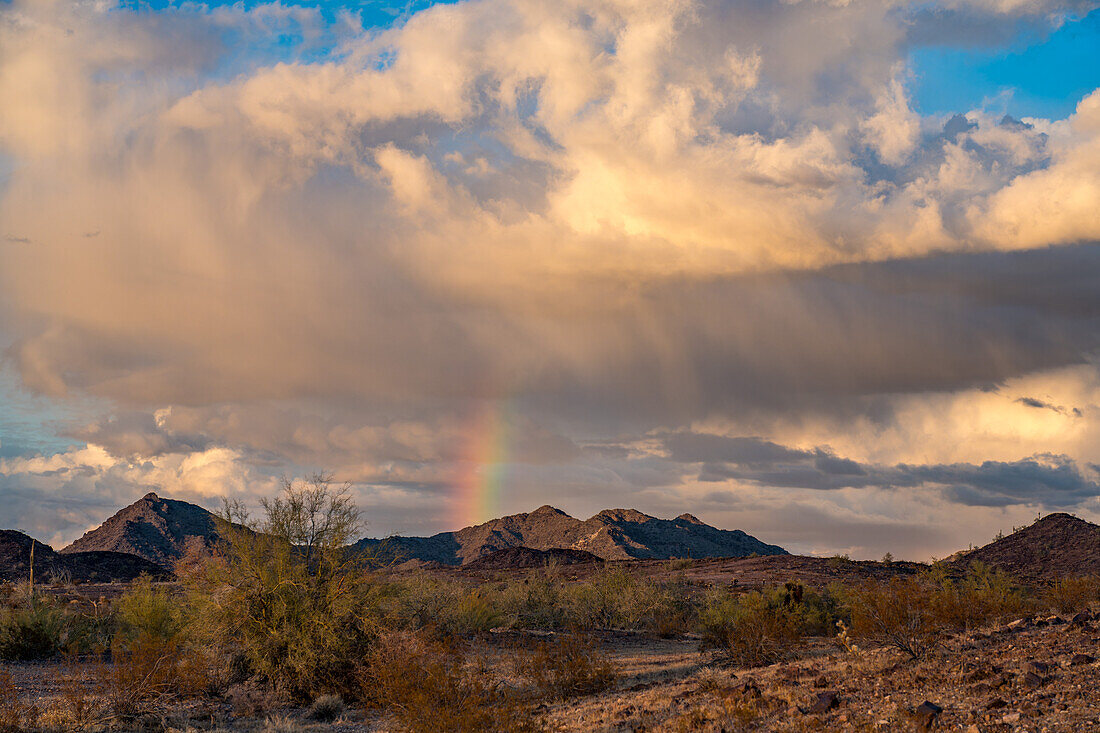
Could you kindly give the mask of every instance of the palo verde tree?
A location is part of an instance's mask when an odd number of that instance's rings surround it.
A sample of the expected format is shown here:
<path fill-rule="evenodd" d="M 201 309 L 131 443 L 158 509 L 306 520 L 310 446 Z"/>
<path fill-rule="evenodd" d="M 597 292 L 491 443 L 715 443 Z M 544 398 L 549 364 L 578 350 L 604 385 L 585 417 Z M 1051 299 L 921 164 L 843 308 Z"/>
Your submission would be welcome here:
<path fill-rule="evenodd" d="M 219 530 L 224 540 L 211 560 L 193 565 L 186 574 L 200 603 L 206 607 L 199 615 L 215 638 L 242 650 L 252 672 L 295 697 L 308 698 L 330 692 L 345 692 L 343 681 L 350 681 L 352 664 L 366 652 L 371 633 L 361 556 L 350 549 L 362 526 L 360 513 L 350 497 L 349 485 L 334 487 L 330 475 L 315 474 L 301 481 L 283 480 L 281 494 L 262 503 L 263 517 L 254 520 L 240 502 L 225 502 Z"/>

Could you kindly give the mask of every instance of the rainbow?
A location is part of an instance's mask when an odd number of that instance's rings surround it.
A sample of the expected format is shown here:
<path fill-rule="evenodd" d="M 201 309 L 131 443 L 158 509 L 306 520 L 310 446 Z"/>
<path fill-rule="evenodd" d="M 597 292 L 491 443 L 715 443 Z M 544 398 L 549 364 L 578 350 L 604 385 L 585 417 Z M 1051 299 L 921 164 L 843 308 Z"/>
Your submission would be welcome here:
<path fill-rule="evenodd" d="M 499 516 L 501 504 L 501 495 L 507 476 L 509 441 L 508 433 L 510 406 L 507 401 L 494 401 L 481 404 L 467 420 L 462 449 L 456 462 L 453 482 L 452 501 L 457 528 L 479 524 Z"/>

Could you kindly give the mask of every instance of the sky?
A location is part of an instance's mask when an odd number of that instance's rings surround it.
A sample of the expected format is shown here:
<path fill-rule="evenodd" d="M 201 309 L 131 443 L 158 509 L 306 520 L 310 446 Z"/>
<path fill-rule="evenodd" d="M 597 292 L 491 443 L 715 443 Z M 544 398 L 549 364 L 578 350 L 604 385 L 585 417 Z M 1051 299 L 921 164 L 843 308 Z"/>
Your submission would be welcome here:
<path fill-rule="evenodd" d="M 939 558 L 1057 510 L 1100 519 L 1100 0 L 659 0 L 235 3 L 8 0 L 0 3 L 0 522 L 60 547 L 149 491 L 215 508 L 225 496 L 255 504 L 288 477 L 323 471 L 350 485 L 373 535 L 433 533 L 551 504 L 579 517 L 622 506 L 669 518 L 684 512 L 800 553 Z"/>

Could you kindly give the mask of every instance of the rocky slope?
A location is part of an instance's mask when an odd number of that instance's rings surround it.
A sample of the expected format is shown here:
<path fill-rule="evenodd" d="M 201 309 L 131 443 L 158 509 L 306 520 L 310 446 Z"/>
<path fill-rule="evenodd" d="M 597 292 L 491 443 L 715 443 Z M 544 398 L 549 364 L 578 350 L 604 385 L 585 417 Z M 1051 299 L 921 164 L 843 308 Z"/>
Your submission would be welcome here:
<path fill-rule="evenodd" d="M 164 577 L 168 574 L 163 567 L 138 556 L 124 553 L 107 551 L 73 552 L 63 555 L 56 552 L 50 547 L 20 532 L 13 530 L 0 530 L 0 581 L 21 582 L 28 578 L 30 562 L 30 546 L 34 543 L 34 569 L 36 582 L 48 582 L 60 580 L 70 580 L 76 582 L 108 582 L 113 580 L 130 581 L 144 574 L 156 577 Z"/>
<path fill-rule="evenodd" d="M 202 549 L 210 546 L 218 537 L 216 518 L 211 512 L 188 502 L 160 498 L 154 493 L 149 493 L 141 499 L 119 511 L 97 528 L 86 533 L 82 537 L 60 551 L 63 555 L 93 551 L 111 551 L 135 555 L 169 569 L 192 548 Z"/>
<path fill-rule="evenodd" d="M 788 554 L 782 548 L 764 543 L 740 530 L 723 530 L 712 527 L 687 514 L 668 520 L 656 518 L 631 509 L 604 510 L 587 520 L 580 520 L 550 506 L 543 506 L 533 512 L 508 516 L 453 532 L 445 532 L 429 537 L 397 537 L 384 540 L 366 539 L 357 544 L 357 548 L 399 558 L 436 562 L 446 565 L 464 565 L 503 549 L 521 547 L 543 550 L 558 548 L 582 550 L 605 560 L 729 557 Z"/>
<path fill-rule="evenodd" d="M 1100 574 L 1100 526 L 1064 513 L 1054 513 L 1041 518 L 1031 525 L 975 550 L 960 555 L 954 562 L 963 567 L 976 561 L 1002 568 L 1026 580 L 1037 580 L 1088 574 Z"/>

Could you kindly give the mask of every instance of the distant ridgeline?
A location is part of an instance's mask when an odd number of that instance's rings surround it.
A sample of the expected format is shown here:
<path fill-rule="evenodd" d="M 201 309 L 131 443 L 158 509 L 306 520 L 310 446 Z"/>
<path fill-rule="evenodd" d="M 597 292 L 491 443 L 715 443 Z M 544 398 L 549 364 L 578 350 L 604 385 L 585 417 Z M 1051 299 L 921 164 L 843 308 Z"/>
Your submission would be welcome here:
<path fill-rule="evenodd" d="M 392 537 L 385 540 L 364 539 L 356 547 L 380 552 L 397 560 L 416 560 L 447 565 L 467 565 L 496 551 L 517 547 L 545 550 L 563 548 L 584 551 L 604 560 L 732 557 L 788 554 L 783 548 L 765 543 L 739 530 L 721 530 L 708 525 L 688 513 L 671 520 L 659 519 L 631 509 L 604 510 L 587 520 L 582 521 L 550 506 L 543 506 L 533 512 L 512 515 L 456 531 L 437 534 L 430 537 Z"/>
<path fill-rule="evenodd" d="M 667 521 L 630 509 L 605 510 L 582 522 L 548 505 L 531 512 L 507 516 L 474 526 L 429 537 L 397 537 L 361 540 L 352 546 L 387 562 L 491 569 L 497 567 L 536 567 L 547 563 L 568 564 L 608 560 L 691 558 L 728 558 L 789 555 L 783 548 L 765 543 L 739 530 L 718 530 L 687 513 Z M 197 505 L 149 494 L 114 515 L 59 552 L 15 530 L 0 530 L 0 580 L 25 580 L 29 574 L 30 550 L 33 542 L 36 579 L 84 582 L 126 581 L 144 574 L 168 578 L 177 561 L 192 551 L 207 551 L 220 541 L 216 516 Z M 977 561 L 1007 570 L 1026 580 L 1041 580 L 1065 575 L 1100 574 L 1100 526 L 1059 512 L 978 549 L 957 554 L 953 564 L 963 567 Z"/>

